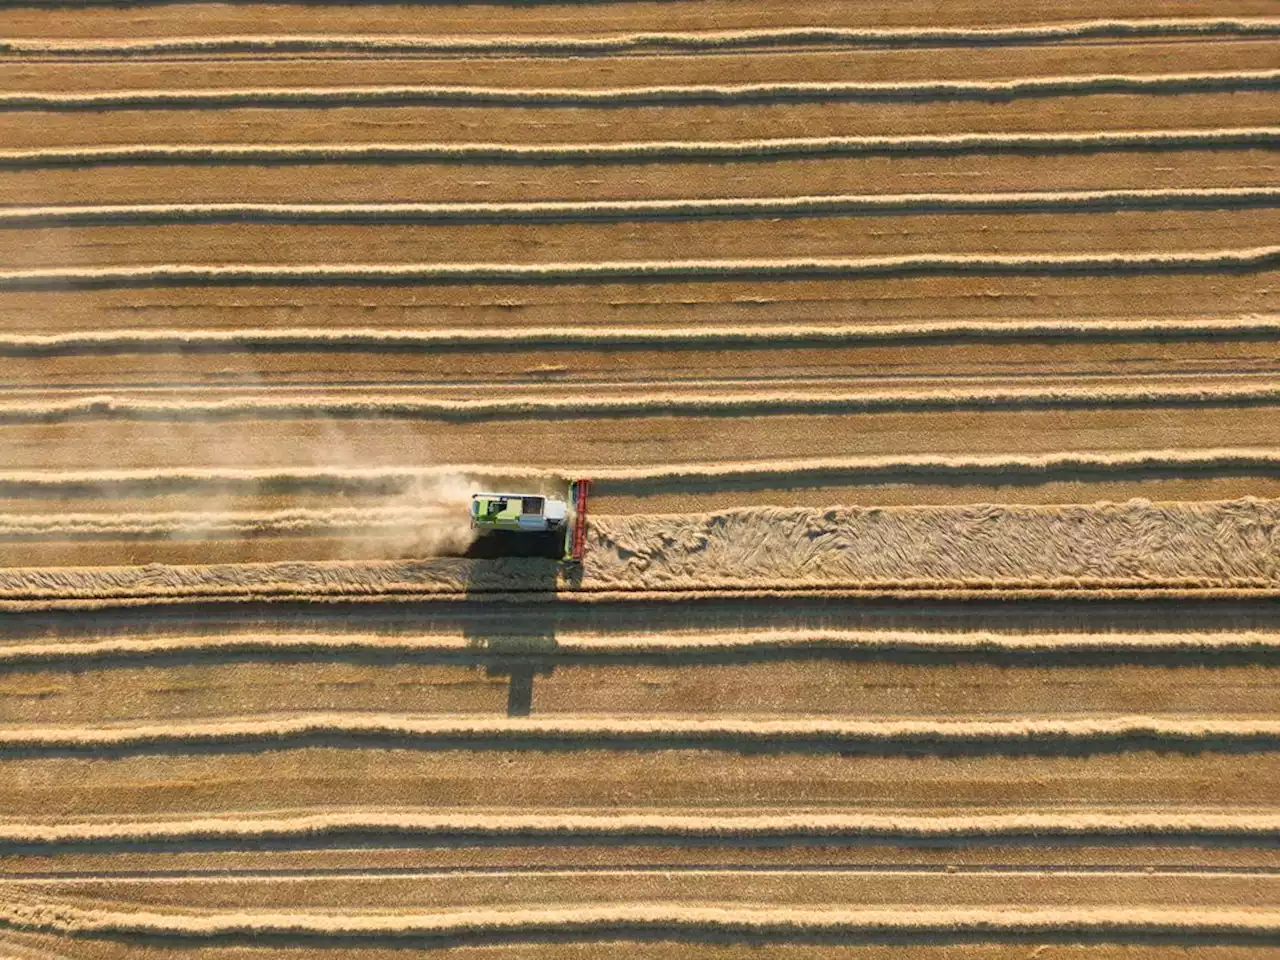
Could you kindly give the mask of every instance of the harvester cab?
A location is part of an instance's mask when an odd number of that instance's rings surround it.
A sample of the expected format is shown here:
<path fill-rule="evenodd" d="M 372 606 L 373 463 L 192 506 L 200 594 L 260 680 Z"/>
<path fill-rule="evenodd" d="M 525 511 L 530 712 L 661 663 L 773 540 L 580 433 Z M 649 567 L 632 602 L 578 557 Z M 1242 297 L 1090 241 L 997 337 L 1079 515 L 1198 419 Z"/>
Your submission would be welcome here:
<path fill-rule="evenodd" d="M 509 537 L 514 534 L 536 535 L 541 539 L 555 537 L 555 544 L 562 544 L 561 557 L 576 561 L 581 559 L 585 536 L 587 480 L 575 480 L 569 486 L 569 499 L 532 493 L 475 493 L 471 499 L 470 512 L 472 528 L 482 536 Z"/>

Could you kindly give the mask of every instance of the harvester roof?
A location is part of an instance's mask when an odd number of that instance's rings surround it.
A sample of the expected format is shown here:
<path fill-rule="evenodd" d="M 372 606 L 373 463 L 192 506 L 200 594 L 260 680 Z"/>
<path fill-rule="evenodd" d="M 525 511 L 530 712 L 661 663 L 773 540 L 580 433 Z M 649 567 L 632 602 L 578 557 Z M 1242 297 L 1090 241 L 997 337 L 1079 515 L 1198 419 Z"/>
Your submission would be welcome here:
<path fill-rule="evenodd" d="M 537 504 L 535 509 L 530 509 L 534 504 L 526 505 L 526 501 L 536 499 L 516 494 L 475 494 L 472 500 L 472 513 L 490 520 L 516 520 L 523 514 L 534 513 L 541 514 L 541 503 Z"/>

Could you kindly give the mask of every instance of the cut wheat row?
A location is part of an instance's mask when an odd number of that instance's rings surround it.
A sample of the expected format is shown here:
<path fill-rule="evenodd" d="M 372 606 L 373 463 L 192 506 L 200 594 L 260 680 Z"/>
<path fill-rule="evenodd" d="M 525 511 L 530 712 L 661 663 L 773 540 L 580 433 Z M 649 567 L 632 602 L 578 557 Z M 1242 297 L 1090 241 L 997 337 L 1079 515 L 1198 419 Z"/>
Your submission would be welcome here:
<path fill-rule="evenodd" d="M 841 100 L 893 101 L 968 100 L 1004 100 L 1033 97 L 1079 96 L 1114 93 L 1168 95 L 1194 93 L 1280 90 L 1280 69 L 1176 74 L 1032 77 L 1005 81 L 979 81 L 775 83 L 632 87 L 608 89 L 447 86 L 164 89 L 75 93 L 33 92 L 0 92 L 0 110 L 68 111 L 152 108 L 226 108 L 272 106 L 322 107 L 427 104 L 480 104 L 526 106 L 567 104 L 608 106 L 634 104 L 827 102 Z"/>
<path fill-rule="evenodd" d="M 1280 36 L 1280 19 L 1262 17 L 1111 19 L 1052 24 L 985 28 L 839 28 L 817 27 L 682 32 L 648 32 L 589 37 L 557 35 L 492 36 L 408 35 L 263 35 L 59 40 L 14 38 L 0 40 L 0 55 L 131 56 L 186 54 L 220 55 L 254 53 L 336 52 L 397 54 L 428 53 L 523 53 L 538 55 L 642 52 L 648 50 L 726 51 L 798 46 L 990 46 L 1105 39 L 1251 38 Z"/>
<path fill-rule="evenodd" d="M 175 264 L 96 268 L 62 268 L 0 271 L 0 291 L 57 290 L 139 288 L 162 286 L 485 283 L 577 283 L 757 279 L 890 277 L 928 275 L 1105 275 L 1135 273 L 1223 272 L 1262 271 L 1280 265 L 1280 245 L 1254 248 L 1167 252 L 1060 255 L 941 254 L 846 258 L 623 261 L 544 263 L 229 264 L 225 265 Z"/>
<path fill-rule="evenodd" d="M 654 655 L 689 663 L 730 654 L 747 658 L 785 653 L 799 655 L 850 652 L 875 653 L 934 653 L 956 656 L 979 654 L 1053 654 L 1152 655 L 1190 653 L 1254 653 L 1268 657 L 1280 651 L 1280 634 L 1255 632 L 1024 633 L 820 630 L 745 630 L 738 632 L 580 634 L 557 629 L 554 646 L 544 650 L 534 642 L 526 652 L 541 659 L 646 659 Z M 205 657 L 257 655 L 309 656 L 321 660 L 353 653 L 484 657 L 490 654 L 476 648 L 475 638 L 462 634 L 435 633 L 409 636 L 353 633 L 315 634 L 261 631 L 246 634 L 146 636 L 68 641 L 58 640 L 0 644 L 0 665 L 160 659 L 170 656 L 198 655 Z M 499 645 L 506 652 L 519 652 L 519 641 L 512 640 Z"/>
<path fill-rule="evenodd" d="M 871 584 L 858 587 L 838 586 L 717 587 L 707 588 L 570 590 L 483 589 L 471 594 L 461 588 L 439 591 L 408 589 L 342 591 L 338 589 L 323 593 L 301 588 L 268 591 L 225 589 L 204 593 L 160 587 L 93 595 L 71 591 L 67 596 L 39 595 L 0 598 L 0 613 L 91 612 L 177 608 L 199 604 L 322 603 L 347 600 L 383 604 L 416 604 L 435 601 L 476 600 L 483 603 L 557 603 L 578 606 L 599 606 L 628 603 L 682 604 L 723 599 L 783 601 L 842 600 L 904 601 L 914 603 L 948 603 L 978 599 L 1000 601 L 1064 601 L 1267 602 L 1280 599 L 1280 587 L 1273 581 L 1257 581 L 1250 585 L 1226 586 L 1201 582 L 1151 583 L 1139 586 L 1104 581 L 1022 585 L 967 583 L 912 582 L 893 584 Z"/>
<path fill-rule="evenodd" d="M 445 400 L 371 396 L 353 400 L 248 396 L 222 400 L 153 400 L 106 395 L 63 401 L 0 404 L 0 425 L 99 420 L 184 422 L 235 419 L 429 419 L 466 422 L 502 419 L 613 418 L 631 416 L 742 416 L 959 410 L 1071 409 L 1206 406 L 1266 406 L 1280 403 L 1280 385 L 1266 383 L 1199 387 L 1167 386 L 1124 388 L 1094 387 L 952 389 L 933 391 L 875 391 L 838 395 L 815 393 L 761 391 L 727 395 L 678 393 L 572 398 L 530 396 L 493 400 Z"/>
<path fill-rule="evenodd" d="M 456 506 L 431 502 L 433 498 L 425 494 L 414 502 L 390 507 L 337 507 L 325 509 L 298 508 L 265 512 L 239 511 L 86 514 L 62 513 L 54 515 L 26 514 L 0 514 L 0 541 L 40 539 L 191 539 L 360 534 L 367 535 L 393 533 L 415 525 L 439 524 L 465 512 L 465 492 Z"/>
<path fill-rule="evenodd" d="M 546 838 L 550 839 L 645 838 L 752 840 L 821 838 L 832 841 L 875 838 L 897 841 L 1089 838 L 1101 841 L 1139 836 L 1146 842 L 1223 839 L 1251 842 L 1280 839 L 1280 814 L 1273 812 L 1231 812 L 1073 811 L 966 814 L 837 813 L 810 811 L 782 814 L 744 814 L 739 811 L 709 811 L 697 814 L 664 812 L 422 813 L 370 810 L 283 815 L 265 813 L 169 819 L 23 821 L 0 819 L 0 845 L 51 845 L 289 839 L 312 840 L 355 834 L 378 834 L 420 837 Z"/>
<path fill-rule="evenodd" d="M 1042 455 L 905 455 L 738 462 L 662 464 L 631 468 L 600 466 L 582 471 L 614 492 L 653 492 L 679 484 L 774 484 L 784 479 L 801 484 L 875 482 L 891 476 L 920 479 L 1000 474 L 1012 480 L 1086 474 L 1129 476 L 1217 473 L 1243 476 L 1280 473 L 1280 451 L 1268 448 L 1223 448 L 1194 450 L 1144 450 L 1119 452 L 1067 451 Z M 523 481 L 568 481 L 565 472 L 517 465 L 458 464 L 434 467 L 310 468 L 168 468 L 148 470 L 34 471 L 0 470 L 0 495 L 43 498 L 153 496 L 181 493 L 219 492 L 236 495 L 309 492 L 380 497 L 414 491 L 419 485 L 457 476 L 498 477 Z"/>
<path fill-rule="evenodd" d="M 1280 206 L 1280 187 L 1246 187 L 1242 188 L 1116 190 L 1006 193 L 951 193 L 600 201 L 557 201 L 494 203 L 393 203 L 293 204 L 269 203 L 147 204 L 22 207 L 0 207 L 0 227 L 230 223 L 339 224 L 348 223 L 415 223 L 622 222 L 658 219 L 723 219 L 784 216 L 797 217 L 866 213 L 1069 212 L 1085 213 L 1124 210 L 1236 209 Z"/>
<path fill-rule="evenodd" d="M 556 749 L 637 746 L 668 749 L 714 746 L 725 748 L 824 746 L 834 749 L 909 749 L 916 748 L 1097 749 L 1149 743 L 1164 749 L 1190 748 L 1275 750 L 1280 743 L 1280 721 L 1207 718 L 1132 717 L 1076 719 L 920 720 L 751 719 L 719 716 L 704 719 L 609 717 L 566 717 L 519 719 L 489 716 L 407 716 L 394 714 L 313 712 L 299 715 L 123 725 L 26 727 L 9 723 L 0 733 L 2 751 L 144 751 L 156 748 L 246 744 L 273 750 L 292 743 L 335 739 L 372 740 L 389 743 L 442 742 L 455 745 L 486 744 Z"/>
<path fill-rule="evenodd" d="M 1280 126 L 1069 133 L 979 133 L 897 136 L 860 136 L 760 139 L 736 141 L 662 141 L 528 144 L 491 142 L 447 143 L 251 144 L 148 144 L 20 149 L 0 149 L 0 169 L 139 164 L 225 164 L 464 163 L 481 161 L 499 163 L 644 163 L 658 161 L 707 160 L 743 161 L 795 157 L 932 154 L 943 155 L 1021 153 L 1045 154 L 1112 151 L 1208 149 L 1275 149 L 1280 143 Z"/>
<path fill-rule="evenodd" d="M 160 912 L 156 910 L 86 909 L 28 894 L 0 907 L 0 920 L 12 928 L 74 934 L 145 935 L 165 937 L 224 937 L 232 934 L 336 938 L 397 938 L 488 933 L 512 938 L 523 934 L 595 934 L 612 940 L 630 931 L 663 932 L 676 937 L 726 934 L 793 937 L 799 935 L 981 935 L 998 940 L 1010 936 L 1061 934 L 1129 940 L 1180 935 L 1201 940 L 1243 935 L 1268 940 L 1280 935 L 1280 911 L 1218 908 L 1139 908 L 1063 907 L 1059 908 L 959 907 L 927 909 L 769 906 L 765 907 L 715 907 L 662 903 L 577 904 L 570 907 L 491 908 L 482 910 L 400 911 L 395 913 L 222 911 L 214 913 Z"/>
<path fill-rule="evenodd" d="M 1000 321 L 962 320 L 862 326 L 842 324 L 696 328 L 655 327 L 523 328 L 518 347 L 555 346 L 609 349 L 626 346 L 664 347 L 801 346 L 844 346 L 968 342 L 1081 342 L 1264 339 L 1280 336 L 1280 315 L 1258 314 L 1211 318 L 1176 319 Z M 0 355 L 13 357 L 145 353 L 293 351 L 431 351 L 461 348 L 494 350 L 513 349 L 507 330 L 337 329 L 274 327 L 231 329 L 98 329 L 56 334 L 0 334 Z"/>

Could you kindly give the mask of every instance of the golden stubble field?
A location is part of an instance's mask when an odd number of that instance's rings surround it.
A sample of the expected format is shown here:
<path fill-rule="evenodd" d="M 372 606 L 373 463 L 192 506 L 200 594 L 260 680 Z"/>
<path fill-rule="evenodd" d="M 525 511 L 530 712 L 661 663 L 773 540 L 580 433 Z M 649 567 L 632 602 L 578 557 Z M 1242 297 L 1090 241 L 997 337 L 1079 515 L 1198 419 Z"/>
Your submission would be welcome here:
<path fill-rule="evenodd" d="M 1280 946 L 1280 613 L 1280 160 L 1280 24 L 1272 0 L 1225 0 L 1206 12 L 1172 0 L 802 3 L 721 0 L 363 3 L 0 2 L 0 957 L 13 958 L 590 957 L 1257 957 Z M 477 488 L 559 490 L 570 477 L 594 478 L 585 564 L 475 555 L 463 510 Z"/>

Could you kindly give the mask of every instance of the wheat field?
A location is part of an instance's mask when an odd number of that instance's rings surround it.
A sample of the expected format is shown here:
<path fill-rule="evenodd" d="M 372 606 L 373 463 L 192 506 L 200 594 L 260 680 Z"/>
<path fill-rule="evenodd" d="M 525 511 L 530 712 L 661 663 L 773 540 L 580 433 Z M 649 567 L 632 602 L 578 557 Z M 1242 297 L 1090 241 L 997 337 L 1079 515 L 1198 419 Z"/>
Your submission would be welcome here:
<path fill-rule="evenodd" d="M 280 0 L 0 0 L 0 959 L 189 960 L 598 957 L 673 958 L 1245 958 L 1280 951 L 1280 16 L 1273 0 L 1134 0 L 767 2 L 763 0 Z M 465 516 L 470 493 L 493 488 L 560 494 L 578 477 L 594 481 L 582 566 L 481 550 Z"/>

